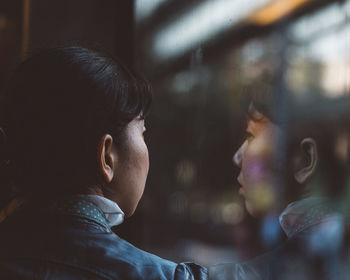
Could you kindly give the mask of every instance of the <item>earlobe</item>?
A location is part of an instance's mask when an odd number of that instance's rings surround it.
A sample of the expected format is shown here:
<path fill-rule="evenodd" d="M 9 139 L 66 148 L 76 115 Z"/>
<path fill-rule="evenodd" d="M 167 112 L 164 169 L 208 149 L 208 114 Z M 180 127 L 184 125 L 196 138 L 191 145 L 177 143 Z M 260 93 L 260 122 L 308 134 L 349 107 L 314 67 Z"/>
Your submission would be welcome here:
<path fill-rule="evenodd" d="M 101 138 L 99 142 L 97 153 L 98 167 L 99 171 L 102 176 L 104 183 L 110 183 L 115 175 L 114 170 L 115 165 L 117 160 L 115 155 L 114 155 L 112 151 L 113 145 L 113 138 L 110 134 L 106 134 L 101 137 Z"/>
<path fill-rule="evenodd" d="M 310 138 L 306 138 L 301 141 L 300 146 L 299 155 L 300 159 L 295 167 L 294 177 L 296 181 L 300 184 L 304 184 L 306 182 L 312 177 L 316 170 L 318 163 L 318 156 L 317 145 L 314 139 Z"/>

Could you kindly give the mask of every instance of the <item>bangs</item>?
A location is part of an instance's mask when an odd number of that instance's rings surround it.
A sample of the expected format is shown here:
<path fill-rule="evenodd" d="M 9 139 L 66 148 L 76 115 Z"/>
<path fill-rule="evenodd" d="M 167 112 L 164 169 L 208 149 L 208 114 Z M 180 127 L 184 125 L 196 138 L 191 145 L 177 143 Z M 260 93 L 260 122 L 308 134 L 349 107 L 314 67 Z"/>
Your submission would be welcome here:
<path fill-rule="evenodd" d="M 135 74 L 135 80 L 133 84 L 134 85 L 132 89 L 134 93 L 129 95 L 131 100 L 129 101 L 131 104 L 130 112 L 133 116 L 133 118 L 140 116 L 141 118 L 145 118 L 149 113 L 153 97 L 153 92 L 151 84 L 145 79 L 143 77 L 137 76 Z M 135 96 L 135 98 L 131 97 Z"/>
<path fill-rule="evenodd" d="M 152 85 L 143 77 L 132 71 L 121 66 L 114 68 L 112 81 L 113 79 L 110 95 L 115 97 L 112 102 L 114 102 L 114 108 L 109 123 L 109 129 L 113 130 L 116 133 L 120 133 L 127 124 L 137 117 L 144 119 L 149 113 L 153 97 Z"/>
<path fill-rule="evenodd" d="M 289 97 L 284 94 L 279 93 L 274 91 L 269 87 L 264 87 L 257 91 L 253 92 L 250 96 L 250 101 L 248 106 L 246 110 L 247 117 L 255 121 L 260 121 L 261 117 L 254 114 L 257 111 L 272 122 L 279 126 L 285 126 L 290 118 L 290 109 L 292 101 Z"/>

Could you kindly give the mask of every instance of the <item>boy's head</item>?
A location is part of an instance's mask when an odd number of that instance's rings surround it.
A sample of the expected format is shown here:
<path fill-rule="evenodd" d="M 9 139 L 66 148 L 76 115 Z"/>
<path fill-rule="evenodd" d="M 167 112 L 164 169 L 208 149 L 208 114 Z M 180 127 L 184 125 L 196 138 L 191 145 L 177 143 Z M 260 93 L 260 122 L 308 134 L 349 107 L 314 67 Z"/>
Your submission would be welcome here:
<path fill-rule="evenodd" d="M 245 197 L 247 209 L 252 215 L 258 215 L 275 210 L 280 211 L 290 202 L 312 195 L 332 196 L 338 194 L 344 182 L 345 166 L 336 151 L 336 143 L 341 135 L 341 120 L 329 113 L 333 106 L 329 102 L 328 107 L 323 105 L 324 100 L 320 99 L 306 102 L 297 102 L 290 98 L 262 90 L 252 96 L 247 111 L 247 123 L 245 140 L 235 154 L 233 160 L 240 169 L 238 180 L 241 186 L 240 193 Z"/>

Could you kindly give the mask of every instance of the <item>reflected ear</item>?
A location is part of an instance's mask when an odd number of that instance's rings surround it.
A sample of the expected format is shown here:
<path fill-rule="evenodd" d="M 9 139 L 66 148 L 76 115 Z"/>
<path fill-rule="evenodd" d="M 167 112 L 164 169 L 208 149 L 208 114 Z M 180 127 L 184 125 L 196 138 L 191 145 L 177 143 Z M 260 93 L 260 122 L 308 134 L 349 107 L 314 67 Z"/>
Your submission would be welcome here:
<path fill-rule="evenodd" d="M 300 146 L 298 152 L 294 170 L 294 178 L 299 184 L 303 184 L 311 178 L 315 172 L 318 164 L 318 156 L 317 145 L 314 139 L 310 138 L 306 138 L 301 141 Z"/>
<path fill-rule="evenodd" d="M 112 152 L 113 148 L 113 138 L 110 134 L 106 134 L 101 137 L 101 138 L 99 142 L 97 153 L 98 167 L 99 171 L 102 176 L 104 183 L 110 183 L 115 175 L 115 173 L 114 169 L 117 162 L 117 155 Z"/>

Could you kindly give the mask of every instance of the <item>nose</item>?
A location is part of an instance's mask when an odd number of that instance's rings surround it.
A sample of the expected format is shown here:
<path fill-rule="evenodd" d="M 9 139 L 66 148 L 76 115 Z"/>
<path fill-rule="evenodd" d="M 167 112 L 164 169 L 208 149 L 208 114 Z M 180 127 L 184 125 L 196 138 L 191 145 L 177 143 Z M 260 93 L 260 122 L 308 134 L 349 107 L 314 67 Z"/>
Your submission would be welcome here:
<path fill-rule="evenodd" d="M 233 157 L 233 162 L 237 167 L 241 168 L 242 167 L 242 163 L 243 149 L 243 145 L 245 144 L 242 144 L 236 152 Z"/>

